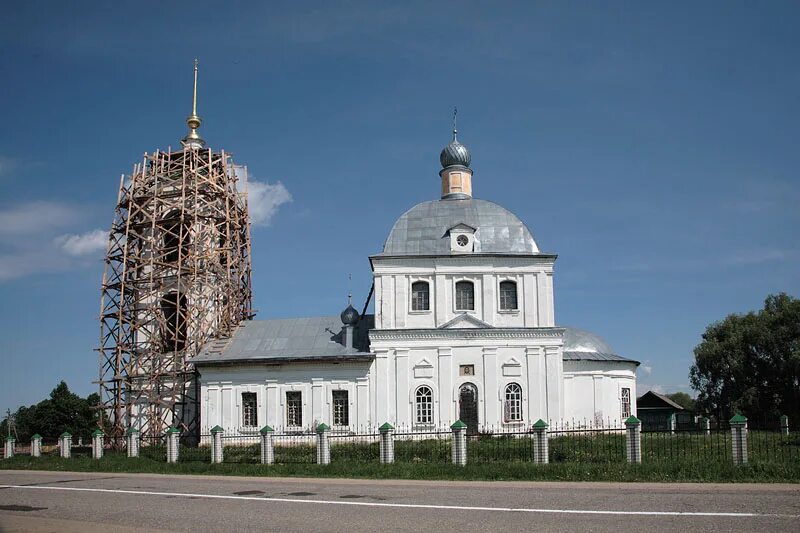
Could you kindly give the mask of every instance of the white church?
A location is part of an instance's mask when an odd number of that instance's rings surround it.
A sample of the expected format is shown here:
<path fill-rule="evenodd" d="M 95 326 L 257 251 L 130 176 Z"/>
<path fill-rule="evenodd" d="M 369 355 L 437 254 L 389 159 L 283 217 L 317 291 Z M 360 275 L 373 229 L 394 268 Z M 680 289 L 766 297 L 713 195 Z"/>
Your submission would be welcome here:
<path fill-rule="evenodd" d="M 570 420 L 599 424 L 608 420 L 621 421 L 635 413 L 637 361 L 617 355 L 601 338 L 587 332 L 555 325 L 553 278 L 556 255 L 540 251 L 528 227 L 513 213 L 490 201 L 472 198 L 471 154 L 453 131 L 453 140 L 440 153 L 441 198 L 416 205 L 400 216 L 390 231 L 381 252 L 369 257 L 374 279 L 374 315 L 361 315 L 350 305 L 339 316 L 244 321 L 231 338 L 211 342 L 193 360 L 200 377 L 201 432 L 218 425 L 229 431 L 255 432 L 266 424 L 279 431 L 303 431 L 325 421 L 335 432 L 378 427 L 384 423 L 423 430 L 446 427 L 460 419 L 471 432 L 528 427 L 540 419 L 554 423 Z"/>

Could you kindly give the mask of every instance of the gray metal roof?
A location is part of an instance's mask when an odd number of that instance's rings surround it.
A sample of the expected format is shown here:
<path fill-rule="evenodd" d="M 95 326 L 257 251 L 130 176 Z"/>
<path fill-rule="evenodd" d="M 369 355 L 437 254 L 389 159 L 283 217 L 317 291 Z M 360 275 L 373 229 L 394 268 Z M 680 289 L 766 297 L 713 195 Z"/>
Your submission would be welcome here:
<path fill-rule="evenodd" d="M 365 315 L 355 328 L 354 343 L 355 348 L 348 349 L 342 344 L 341 334 L 342 322 L 339 316 L 245 321 L 239 326 L 230 339 L 222 339 L 210 342 L 191 361 L 196 364 L 220 364 L 238 362 L 283 362 L 289 360 L 296 362 L 322 360 L 372 359 L 373 355 L 368 350 L 368 330 L 374 326 L 374 315 Z"/>
<path fill-rule="evenodd" d="M 385 243 L 381 256 L 406 255 L 451 255 L 448 230 L 460 223 L 476 228 L 474 253 L 522 254 L 538 254 L 539 250 L 530 231 L 518 217 L 504 208 L 492 202 L 473 198 L 467 199 L 444 199 L 425 202 L 418 204 L 402 215 L 395 223 Z"/>
<path fill-rule="evenodd" d="M 586 360 L 595 361 L 628 362 L 638 364 L 639 366 L 640 362 L 617 355 L 607 342 L 600 337 L 587 331 L 571 327 L 565 327 L 563 337 L 563 347 L 562 358 L 566 361 L 577 361 Z"/>

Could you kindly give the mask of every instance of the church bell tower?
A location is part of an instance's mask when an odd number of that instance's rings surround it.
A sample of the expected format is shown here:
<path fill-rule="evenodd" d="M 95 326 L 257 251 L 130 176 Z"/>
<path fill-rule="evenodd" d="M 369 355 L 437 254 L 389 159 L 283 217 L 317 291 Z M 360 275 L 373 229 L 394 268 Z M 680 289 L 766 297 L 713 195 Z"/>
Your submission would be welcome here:
<path fill-rule="evenodd" d="M 189 130 L 178 150 L 158 150 L 143 157 L 128 176 L 122 175 L 109 239 L 102 285 L 100 324 L 99 381 L 104 431 L 117 442 L 131 428 L 144 436 L 157 436 L 173 426 L 193 440 L 199 433 L 199 386 L 191 360 L 208 341 L 228 337 L 241 321 L 252 318 L 250 237 L 246 189 L 246 167 L 234 165 L 229 153 L 211 149 L 197 132 L 202 122 L 197 112 L 198 65 L 195 59 L 192 110 L 186 121 Z"/>

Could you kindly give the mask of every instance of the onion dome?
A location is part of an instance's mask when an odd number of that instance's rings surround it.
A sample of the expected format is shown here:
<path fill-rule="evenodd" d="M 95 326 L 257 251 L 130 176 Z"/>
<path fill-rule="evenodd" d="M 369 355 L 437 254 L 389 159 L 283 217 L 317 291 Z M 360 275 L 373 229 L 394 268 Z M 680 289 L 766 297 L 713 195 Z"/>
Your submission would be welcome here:
<path fill-rule="evenodd" d="M 341 313 L 340 317 L 343 325 L 348 326 L 354 326 L 358 322 L 359 318 L 359 314 L 356 310 L 352 305 L 348 305 L 348 307 Z"/>
<path fill-rule="evenodd" d="M 453 136 L 453 141 L 448 144 L 441 152 L 440 157 L 440 162 L 443 168 L 446 168 L 452 166 L 458 166 L 469 167 L 471 160 L 471 155 L 467 147 L 460 143 L 457 139 L 457 131 L 454 129 Z"/>
<path fill-rule="evenodd" d="M 440 155 L 440 162 L 443 168 L 447 168 L 453 166 L 469 167 L 471 160 L 471 155 L 467 147 L 460 143 L 457 138 L 457 109 L 454 109 L 453 122 L 453 139 L 442 151 Z"/>

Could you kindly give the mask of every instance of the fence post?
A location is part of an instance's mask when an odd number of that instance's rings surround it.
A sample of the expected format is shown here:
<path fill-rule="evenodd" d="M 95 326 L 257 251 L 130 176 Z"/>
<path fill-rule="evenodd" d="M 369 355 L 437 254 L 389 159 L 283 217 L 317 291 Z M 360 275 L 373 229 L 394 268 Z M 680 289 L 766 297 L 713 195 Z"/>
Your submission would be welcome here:
<path fill-rule="evenodd" d="M 211 429 L 212 438 L 211 453 L 211 463 L 222 463 L 224 459 L 222 440 L 222 434 L 224 433 L 224 429 L 218 425 Z"/>
<path fill-rule="evenodd" d="M 549 445 L 547 432 L 548 424 L 541 419 L 533 424 L 531 432 L 533 440 L 533 459 L 535 464 L 545 464 L 549 463 Z"/>
<path fill-rule="evenodd" d="M 379 427 L 380 437 L 380 464 L 390 464 L 394 462 L 394 440 L 393 435 L 394 427 L 387 422 Z"/>
<path fill-rule="evenodd" d="M 466 433 L 467 425 L 460 420 L 458 420 L 453 424 L 451 426 L 452 434 L 452 463 L 464 467 L 467 463 L 467 454 Z"/>
<path fill-rule="evenodd" d="M 711 432 L 710 425 L 710 418 L 707 417 L 703 417 L 702 420 L 703 429 L 706 436 L 710 436 Z"/>
<path fill-rule="evenodd" d="M 642 463 L 641 444 L 641 421 L 634 416 L 630 416 L 625 422 L 627 432 L 626 439 L 626 456 L 629 463 Z"/>
<path fill-rule="evenodd" d="M 676 417 L 675 413 L 672 413 L 669 418 L 669 426 L 670 434 L 674 436 L 676 429 Z"/>
<path fill-rule="evenodd" d="M 139 431 L 132 427 L 127 430 L 126 434 L 127 440 L 127 457 L 132 458 L 139 458 Z"/>
<path fill-rule="evenodd" d="M 103 455 L 104 437 L 102 430 L 98 428 L 92 434 L 92 453 L 94 459 L 101 459 Z"/>
<path fill-rule="evenodd" d="M 789 435 L 789 425 L 788 416 L 783 414 L 780 418 L 780 422 L 781 432 L 782 435 L 787 436 Z"/>
<path fill-rule="evenodd" d="M 274 464 L 274 448 L 272 434 L 274 431 L 268 424 L 260 430 L 261 438 L 261 463 L 269 465 Z"/>
<path fill-rule="evenodd" d="M 31 457 L 41 457 L 41 448 L 42 436 L 37 433 L 31 437 Z"/>
<path fill-rule="evenodd" d="M 60 435 L 60 454 L 61 458 L 71 458 L 71 453 L 72 437 L 70 433 L 65 432 Z"/>
<path fill-rule="evenodd" d="M 14 437 L 8 436 L 6 439 L 4 453 L 4 458 L 7 459 L 13 458 L 15 450 L 15 441 Z"/>
<path fill-rule="evenodd" d="M 740 414 L 736 414 L 730 421 L 732 437 L 732 452 L 734 465 L 742 465 L 748 463 L 747 436 L 747 418 Z"/>
<path fill-rule="evenodd" d="M 179 436 L 180 430 L 176 428 L 170 428 L 167 432 L 166 436 L 167 444 L 166 448 L 167 454 L 166 458 L 168 463 L 177 463 L 179 459 Z"/>
<path fill-rule="evenodd" d="M 323 465 L 330 464 L 331 457 L 330 456 L 330 446 L 328 436 L 329 426 L 323 422 L 318 425 L 316 429 L 318 435 L 317 446 L 317 463 Z"/>

